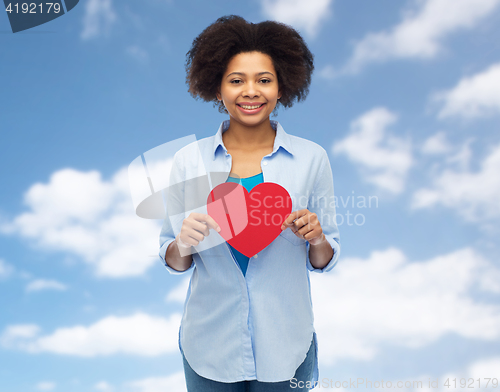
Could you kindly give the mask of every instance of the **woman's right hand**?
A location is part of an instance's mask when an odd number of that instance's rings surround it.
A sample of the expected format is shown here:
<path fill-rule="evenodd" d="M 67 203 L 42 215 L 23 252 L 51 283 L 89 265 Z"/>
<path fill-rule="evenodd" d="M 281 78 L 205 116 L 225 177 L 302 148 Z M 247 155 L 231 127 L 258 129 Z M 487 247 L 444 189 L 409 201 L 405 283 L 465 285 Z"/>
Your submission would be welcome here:
<path fill-rule="evenodd" d="M 179 247 L 185 248 L 189 248 L 192 246 L 197 246 L 205 237 L 209 235 L 209 229 L 212 228 L 219 232 L 221 231 L 220 227 L 210 215 L 200 213 L 192 212 L 188 217 L 183 220 L 183 222 L 180 233 L 176 236 L 176 241 Z"/>

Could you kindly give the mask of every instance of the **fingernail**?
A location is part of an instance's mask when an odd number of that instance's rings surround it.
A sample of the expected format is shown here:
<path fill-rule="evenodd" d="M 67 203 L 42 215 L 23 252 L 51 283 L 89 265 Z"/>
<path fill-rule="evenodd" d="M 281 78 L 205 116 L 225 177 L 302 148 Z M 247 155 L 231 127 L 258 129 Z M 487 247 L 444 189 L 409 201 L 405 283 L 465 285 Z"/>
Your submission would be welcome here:
<path fill-rule="evenodd" d="M 219 228 L 218 226 L 216 230 L 218 231 L 216 232 L 218 232 L 222 231 L 221 230 L 220 226 Z"/>

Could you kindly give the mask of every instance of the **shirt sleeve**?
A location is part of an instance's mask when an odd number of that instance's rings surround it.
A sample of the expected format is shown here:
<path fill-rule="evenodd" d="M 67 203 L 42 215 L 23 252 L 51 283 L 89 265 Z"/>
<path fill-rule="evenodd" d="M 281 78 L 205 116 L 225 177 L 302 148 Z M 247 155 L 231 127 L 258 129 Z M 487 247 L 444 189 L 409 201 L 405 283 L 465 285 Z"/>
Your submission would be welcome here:
<path fill-rule="evenodd" d="M 327 265 L 323 269 L 314 268 L 311 263 L 309 257 L 310 244 L 307 241 L 307 267 L 309 271 L 321 273 L 330 271 L 337 263 L 340 252 L 340 239 L 338 227 L 336 221 L 336 203 L 334 195 L 334 190 L 333 177 L 330 162 L 326 152 L 323 148 L 319 174 L 316 179 L 313 191 L 308 201 L 308 207 L 309 211 L 316 213 L 326 239 L 333 250 L 333 256 Z"/>
<path fill-rule="evenodd" d="M 173 184 L 167 190 L 166 214 L 160 234 L 160 246 L 159 255 L 168 271 L 174 275 L 183 274 L 195 267 L 195 264 L 193 260 L 190 267 L 184 271 L 179 271 L 174 269 L 168 265 L 165 259 L 165 254 L 168 247 L 174 240 L 175 242 L 176 232 L 172 224 L 173 220 L 178 232 L 182 224 L 182 220 L 179 216 L 178 212 L 183 211 L 184 199 L 184 186 L 183 182 L 185 177 L 184 170 L 182 170 L 178 162 L 179 160 L 177 153 L 173 160 L 169 184 Z"/>

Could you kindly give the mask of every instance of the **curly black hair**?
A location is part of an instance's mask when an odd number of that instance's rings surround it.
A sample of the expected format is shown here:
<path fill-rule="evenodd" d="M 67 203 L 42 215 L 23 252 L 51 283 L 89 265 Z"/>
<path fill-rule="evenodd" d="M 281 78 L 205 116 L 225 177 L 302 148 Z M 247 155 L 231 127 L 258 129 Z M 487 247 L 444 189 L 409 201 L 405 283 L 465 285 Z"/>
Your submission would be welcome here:
<path fill-rule="evenodd" d="M 286 108 L 291 107 L 295 101 L 301 101 L 305 99 L 308 93 L 314 67 L 313 62 L 313 56 L 303 39 L 297 31 L 288 25 L 273 21 L 266 21 L 256 24 L 248 22 L 240 16 L 230 15 L 219 18 L 215 23 L 207 27 L 199 36 L 195 38 L 189 51 L 186 55 L 186 82 L 189 87 L 188 91 L 196 99 L 200 98 L 207 102 L 213 101 L 215 106 L 219 106 L 219 111 L 227 113 L 223 103 L 217 100 L 216 93 L 220 87 L 223 75 L 231 58 L 240 53 L 256 51 L 270 56 L 277 74 L 279 88 L 282 94 L 277 106 L 281 105 Z"/>

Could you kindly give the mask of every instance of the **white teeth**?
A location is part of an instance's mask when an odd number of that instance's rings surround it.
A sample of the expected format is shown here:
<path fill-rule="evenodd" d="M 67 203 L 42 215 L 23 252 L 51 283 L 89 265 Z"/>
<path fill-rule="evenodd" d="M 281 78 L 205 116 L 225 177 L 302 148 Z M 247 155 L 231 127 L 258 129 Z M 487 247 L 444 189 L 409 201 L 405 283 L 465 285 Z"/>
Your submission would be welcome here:
<path fill-rule="evenodd" d="M 258 108 L 263 105 L 251 106 L 241 105 L 239 105 L 243 108 L 248 110 L 253 109 L 254 109 Z"/>

